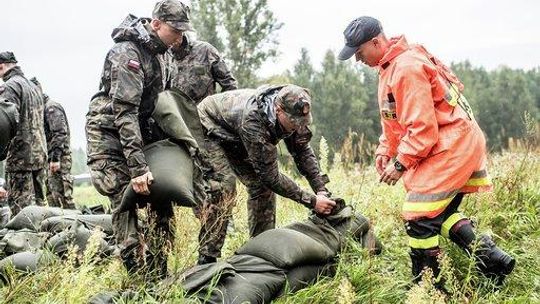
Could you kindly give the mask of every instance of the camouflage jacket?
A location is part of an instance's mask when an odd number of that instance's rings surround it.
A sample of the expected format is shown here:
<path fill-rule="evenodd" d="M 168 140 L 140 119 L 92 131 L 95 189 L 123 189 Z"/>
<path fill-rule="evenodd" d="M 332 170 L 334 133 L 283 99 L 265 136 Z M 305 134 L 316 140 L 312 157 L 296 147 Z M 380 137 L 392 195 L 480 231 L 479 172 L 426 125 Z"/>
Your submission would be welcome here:
<path fill-rule="evenodd" d="M 167 67 L 166 72 L 166 80 L 167 86 L 178 89 L 186 94 L 193 100 L 198 103 L 208 96 L 216 93 L 216 83 L 220 85 L 222 92 L 237 89 L 237 82 L 216 48 L 207 42 L 190 40 L 188 36 L 184 35 L 182 44 L 179 50 L 170 49 L 164 56 L 164 60 Z"/>
<path fill-rule="evenodd" d="M 43 95 L 45 102 L 45 110 L 44 123 L 48 154 L 48 162 L 59 162 L 62 155 L 70 155 L 70 131 L 67 116 L 61 104 L 50 99 L 48 95 Z"/>
<path fill-rule="evenodd" d="M 38 87 L 28 80 L 24 75 L 20 67 L 16 66 L 5 74 L 3 78 L 4 83 L 0 88 L 0 97 L 4 98 L 9 102 L 16 104 L 19 114 L 19 122 L 16 134 L 11 141 L 8 149 L 5 169 L 7 172 L 39 170 L 45 168 L 46 160 L 46 141 L 44 131 L 44 103 L 41 92 Z"/>
<path fill-rule="evenodd" d="M 132 177 L 140 176 L 149 170 L 142 150 L 143 146 L 160 138 L 159 132 L 151 119 L 158 93 L 163 90 L 162 74 L 159 60 L 156 55 L 165 53 L 167 48 L 149 26 L 150 19 L 138 19 L 130 14 L 119 27 L 113 30 L 112 37 L 115 44 L 106 56 L 101 78 L 100 91 L 93 99 L 90 104 L 87 116 L 88 158 L 89 163 L 96 159 L 111 158 L 126 159 Z"/>
<path fill-rule="evenodd" d="M 311 131 L 307 128 L 300 129 L 290 134 L 284 134 L 276 120 L 275 113 L 269 109 L 273 109 L 275 93 L 283 86 L 261 87 L 256 90 L 250 89 L 236 90 L 210 96 L 203 100 L 198 106 L 199 115 L 205 131 L 209 137 L 218 141 L 228 152 L 245 159 L 251 164 L 262 182 L 273 191 L 278 194 L 312 208 L 315 197 L 314 194 L 301 189 L 295 182 L 285 175 L 279 172 L 277 144 L 283 139 L 301 174 L 308 180 L 313 191 L 327 191 L 325 185 L 328 181 L 328 177 L 322 174 L 316 157 L 309 143 L 312 136 Z"/>

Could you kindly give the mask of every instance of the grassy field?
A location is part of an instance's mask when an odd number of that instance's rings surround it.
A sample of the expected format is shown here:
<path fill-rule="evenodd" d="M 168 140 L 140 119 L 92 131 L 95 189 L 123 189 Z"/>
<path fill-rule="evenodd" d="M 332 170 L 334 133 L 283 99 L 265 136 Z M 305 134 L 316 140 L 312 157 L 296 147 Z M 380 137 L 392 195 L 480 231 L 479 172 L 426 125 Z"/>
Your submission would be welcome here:
<path fill-rule="evenodd" d="M 462 206 L 463 211 L 473 219 L 479 231 L 492 233 L 497 243 L 517 259 L 517 267 L 501 289 L 495 291 L 494 286 L 474 273 L 474 261 L 465 256 L 459 249 L 449 242 L 442 243 L 446 253 L 443 259 L 444 273 L 451 296 L 446 299 L 429 288 L 410 287 L 410 264 L 406 237 L 399 212 L 404 193 L 402 185 L 391 187 L 379 183 L 373 167 L 349 169 L 338 166 L 330 168 L 331 190 L 370 218 L 375 229 L 385 246 L 384 254 L 370 258 L 365 251 L 351 241 L 341 256 L 337 274 L 334 278 L 321 280 L 314 286 L 278 299 L 275 303 L 540 303 L 540 154 L 506 153 L 491 157 L 489 169 L 497 189 L 493 193 L 468 196 Z M 183 293 L 180 287 L 169 288 L 158 293 L 151 292 L 157 288 L 146 283 L 139 277 L 129 278 L 117 258 L 99 260 L 88 250 L 84 257 L 70 256 L 67 261 L 59 261 L 45 270 L 32 275 L 15 275 L 11 284 L 0 288 L 0 301 L 7 303 L 85 303 L 90 296 L 100 292 L 130 287 L 139 293 L 135 303 L 183 303 Z M 182 271 L 195 264 L 196 259 L 198 223 L 190 209 L 177 208 L 174 219 L 176 234 L 173 252 L 169 260 L 169 271 L 173 273 Z M 248 239 L 247 217 L 245 204 L 246 194 L 241 186 L 234 218 L 234 226 L 227 239 L 223 253 L 225 258 Z M 307 217 L 307 210 L 298 204 L 279 198 L 278 205 L 278 227 Z M 90 186 L 75 188 L 75 197 L 77 202 L 91 205 L 105 201 Z M 306 181 L 299 181 L 306 188 Z"/>

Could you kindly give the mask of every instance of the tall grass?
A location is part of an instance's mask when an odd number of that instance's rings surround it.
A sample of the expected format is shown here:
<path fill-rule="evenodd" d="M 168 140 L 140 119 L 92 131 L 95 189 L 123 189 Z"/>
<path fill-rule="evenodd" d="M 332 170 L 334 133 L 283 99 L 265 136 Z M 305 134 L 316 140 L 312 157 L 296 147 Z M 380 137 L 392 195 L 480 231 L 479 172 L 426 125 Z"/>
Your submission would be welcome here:
<path fill-rule="evenodd" d="M 460 249 L 448 242 L 441 244 L 445 250 L 443 275 L 447 280 L 447 287 L 452 294 L 446 298 L 428 286 L 411 288 L 410 264 L 405 233 L 399 211 L 404 195 L 402 184 L 392 187 L 379 183 L 374 169 L 341 164 L 341 156 L 334 157 L 333 165 L 323 162 L 328 167 L 331 181 L 329 187 L 334 195 L 342 197 L 369 218 L 385 247 L 382 256 L 371 257 L 356 243 L 350 241 L 341 255 L 335 278 L 323 278 L 312 286 L 293 294 L 288 294 L 278 299 L 275 303 L 540 303 L 540 153 L 529 150 L 517 152 L 506 152 L 490 158 L 490 171 L 495 184 L 495 192 L 488 194 L 466 196 L 461 210 L 473 219 L 479 232 L 491 233 L 498 244 L 517 259 L 517 265 L 513 274 L 508 277 L 504 286 L 498 290 L 474 271 L 474 261 L 466 256 Z M 129 303 L 182 303 L 184 295 L 180 287 L 173 285 L 165 288 L 147 283 L 142 276 L 129 277 L 117 258 L 100 259 L 89 249 L 82 258 L 75 255 L 76 250 L 72 250 L 67 261 L 56 260 L 52 266 L 30 275 L 13 273 L 10 284 L 0 288 L 0 303 L 84 303 L 93 295 L 99 292 L 130 288 L 136 295 Z M 197 237 L 199 225 L 191 210 L 177 207 L 174 218 L 176 236 L 169 260 L 169 272 L 178 273 L 194 265 L 197 257 Z M 247 214 L 245 203 L 247 196 L 244 188 L 240 185 L 234 215 L 234 225 L 230 230 L 223 252 L 224 257 L 229 256 L 248 239 Z M 277 213 L 277 226 L 283 226 L 291 222 L 306 219 L 307 211 L 303 206 L 279 197 Z M 76 202 L 90 204 L 107 201 L 89 187 L 75 189 Z M 298 180 L 303 187 L 309 187 L 306 181 Z M 328 151 L 320 153 L 328 158 Z"/>

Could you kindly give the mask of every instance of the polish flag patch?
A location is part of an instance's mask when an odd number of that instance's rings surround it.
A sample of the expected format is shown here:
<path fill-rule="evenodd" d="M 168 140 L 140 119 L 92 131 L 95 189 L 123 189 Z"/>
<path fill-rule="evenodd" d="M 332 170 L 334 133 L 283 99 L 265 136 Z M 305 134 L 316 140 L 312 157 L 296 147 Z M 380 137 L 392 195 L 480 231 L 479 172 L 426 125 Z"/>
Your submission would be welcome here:
<path fill-rule="evenodd" d="M 135 71 L 139 71 L 140 69 L 140 63 L 138 61 L 131 59 L 128 62 L 128 68 L 129 68 Z"/>

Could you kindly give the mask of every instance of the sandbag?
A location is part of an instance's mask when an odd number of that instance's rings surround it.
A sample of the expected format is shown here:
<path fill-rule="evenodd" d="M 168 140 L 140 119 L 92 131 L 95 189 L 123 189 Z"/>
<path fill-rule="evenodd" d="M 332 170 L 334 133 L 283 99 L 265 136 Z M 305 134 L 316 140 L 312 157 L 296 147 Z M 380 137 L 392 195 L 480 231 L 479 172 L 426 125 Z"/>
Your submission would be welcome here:
<path fill-rule="evenodd" d="M 315 283 L 320 276 L 333 276 L 334 274 L 333 268 L 326 264 L 320 265 L 304 265 L 293 268 L 287 271 L 286 278 L 287 283 L 281 293 L 282 295 L 286 292 L 295 292 Z"/>
<path fill-rule="evenodd" d="M 184 145 L 175 143 L 170 140 L 162 140 L 145 146 L 143 150 L 149 167 L 155 180 L 150 186 L 150 195 L 143 195 L 135 193 L 130 182 L 124 194 L 118 212 L 122 212 L 133 209 L 137 206 L 141 207 L 149 203 L 160 205 L 169 204 L 173 202 L 182 206 L 192 207 L 195 206 L 193 183 L 193 162 L 189 153 Z"/>
<path fill-rule="evenodd" d="M 83 223 L 88 229 L 92 230 L 96 227 L 101 227 L 104 233 L 111 236 L 113 232 L 112 227 L 112 216 L 109 214 L 83 214 L 81 215 L 72 215 L 56 216 L 48 218 L 40 223 L 40 231 L 44 231 L 54 233 L 58 233 L 72 226 L 73 222 L 77 220 Z"/>
<path fill-rule="evenodd" d="M 14 230 L 18 230 L 26 228 L 34 231 L 38 231 L 40 227 L 41 222 L 49 217 L 65 215 L 74 215 L 81 214 L 81 212 L 77 210 L 68 209 L 64 209 L 56 207 L 37 206 L 33 205 L 24 208 L 7 223 L 5 227 Z"/>
<path fill-rule="evenodd" d="M 16 134 L 19 117 L 18 111 L 15 104 L 9 102 L 4 99 L 0 99 L 0 161 L 4 160 L 7 155 L 7 146 L 11 140 Z"/>
<path fill-rule="evenodd" d="M 161 92 L 158 96 L 152 116 L 156 123 L 166 135 L 178 142 L 182 142 L 188 146 L 190 150 L 197 150 L 204 139 L 204 131 L 198 113 L 197 107 L 181 90 L 172 89 Z"/>
<path fill-rule="evenodd" d="M 76 253 L 81 254 L 85 251 L 88 244 L 88 241 L 93 232 L 86 228 L 83 223 L 82 223 L 77 220 L 72 225 L 69 230 L 63 231 L 55 235 L 48 240 L 45 247 L 62 258 L 68 252 L 68 248 L 72 245 L 76 245 L 78 249 Z M 113 251 L 113 247 L 108 245 L 108 243 L 103 238 L 99 238 L 99 247 L 98 251 L 100 255 L 110 255 Z"/>
<path fill-rule="evenodd" d="M 7 232 L 5 236 L 0 240 L 0 256 L 8 256 L 17 253 L 25 251 L 34 251 L 42 248 L 45 243 L 50 236 L 50 233 L 42 232 L 35 232 L 29 229 L 21 229 L 23 230 L 11 231 Z"/>
<path fill-rule="evenodd" d="M 26 251 L 24 252 L 17 253 L 1 260 L 0 261 L 0 274 L 4 274 L 8 267 L 13 267 L 15 270 L 32 272 L 38 270 L 38 268 L 43 267 L 50 265 L 54 261 L 54 257 L 50 254 L 45 251 L 38 251 L 34 252 L 30 251 Z"/>
<path fill-rule="evenodd" d="M 289 229 L 279 228 L 266 231 L 262 233 L 250 240 L 236 251 L 237 254 L 243 254 L 252 255 L 269 261 L 279 268 L 287 269 L 301 265 L 308 264 L 319 264 L 327 262 L 336 255 L 338 248 L 330 248 L 324 244 L 300 232 Z"/>

